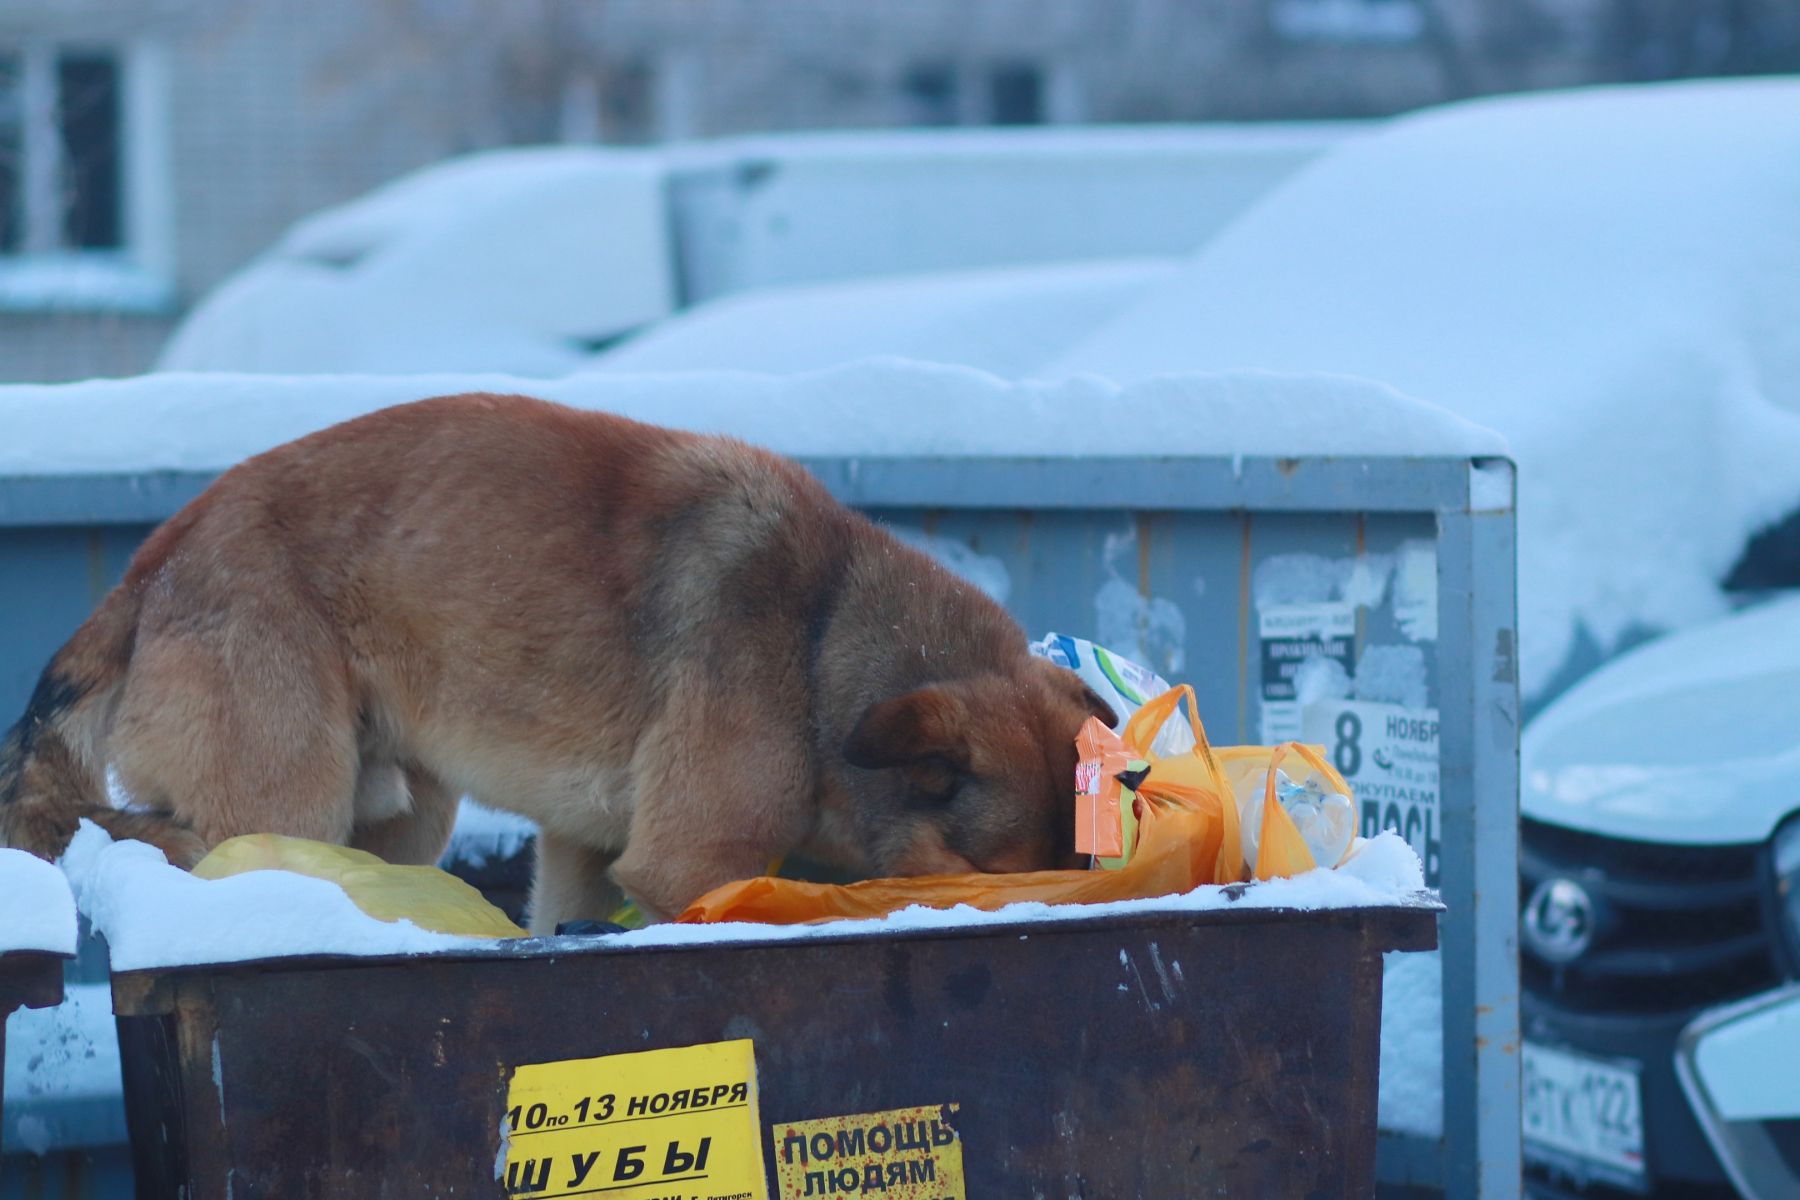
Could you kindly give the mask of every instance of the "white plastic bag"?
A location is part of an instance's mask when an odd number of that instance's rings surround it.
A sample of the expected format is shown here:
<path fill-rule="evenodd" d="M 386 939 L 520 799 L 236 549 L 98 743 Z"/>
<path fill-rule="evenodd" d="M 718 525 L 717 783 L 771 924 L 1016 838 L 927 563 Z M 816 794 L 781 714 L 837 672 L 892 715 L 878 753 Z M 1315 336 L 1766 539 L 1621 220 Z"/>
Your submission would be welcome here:
<path fill-rule="evenodd" d="M 1309 776 L 1304 784 L 1295 782 L 1284 769 L 1276 768 L 1276 797 L 1294 823 L 1316 864 L 1330 867 L 1340 862 L 1347 853 L 1356 835 L 1356 815 L 1352 801 L 1343 793 L 1327 790 L 1316 775 Z M 1255 786 L 1243 786 L 1236 797 L 1240 813 L 1240 834 L 1246 863 L 1257 862 L 1264 808 L 1264 792 L 1261 777 L 1243 776 L 1246 782 Z"/>
<path fill-rule="evenodd" d="M 1150 669 L 1115 654 L 1087 640 L 1051 632 L 1030 647 L 1031 654 L 1050 660 L 1073 671 L 1113 708 L 1118 720 L 1113 731 L 1122 732 L 1130 717 L 1149 700 L 1170 690 L 1171 685 Z M 1187 720 L 1165 721 L 1149 747 L 1159 758 L 1188 754 L 1196 745 Z"/>

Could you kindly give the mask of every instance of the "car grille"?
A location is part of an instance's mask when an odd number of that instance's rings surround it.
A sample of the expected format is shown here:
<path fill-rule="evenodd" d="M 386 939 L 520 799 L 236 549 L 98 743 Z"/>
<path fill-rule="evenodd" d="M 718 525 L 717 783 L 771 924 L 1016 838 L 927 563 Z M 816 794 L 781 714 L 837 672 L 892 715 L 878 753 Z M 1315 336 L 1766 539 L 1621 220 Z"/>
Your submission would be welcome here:
<path fill-rule="evenodd" d="M 1763 1127 L 1791 1175 L 1800 1180 L 1800 1119 L 1784 1119 L 1764 1122 Z"/>
<path fill-rule="evenodd" d="M 1698 1008 L 1765 989 L 1780 980 L 1766 904 L 1761 844 L 1699 847 L 1633 842 L 1582 833 L 1527 820 L 1521 831 L 1521 912 L 1539 883 L 1559 876 L 1580 882 L 1604 914 L 1594 946 L 1572 963 L 1558 964 L 1536 957 L 1528 940 L 1521 938 L 1521 975 L 1526 988 L 1563 1008 L 1585 1011 L 1675 1012 Z"/>

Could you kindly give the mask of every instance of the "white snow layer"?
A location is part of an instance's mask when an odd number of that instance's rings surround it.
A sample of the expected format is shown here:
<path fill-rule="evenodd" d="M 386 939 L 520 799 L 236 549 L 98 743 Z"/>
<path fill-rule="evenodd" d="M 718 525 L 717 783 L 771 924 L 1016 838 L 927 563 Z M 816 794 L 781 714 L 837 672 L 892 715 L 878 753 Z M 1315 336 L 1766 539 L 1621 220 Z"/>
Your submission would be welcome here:
<path fill-rule="evenodd" d="M 1568 657 L 1582 626 L 1608 651 L 1635 626 L 1678 628 L 1724 610 L 1718 586 L 1752 531 L 1800 504 L 1800 145 L 1800 84 L 1787 80 L 1601 89 L 1468 103 L 1422 113 L 1341 145 L 1287 182 L 1198 252 L 1186 271 L 1062 356 L 1046 374 L 1094 372 L 1120 380 L 1248 366 L 1281 371 L 1325 371 L 1382 380 L 1504 434 L 1518 463 L 1521 635 L 1525 691 L 1536 694 Z"/>
<path fill-rule="evenodd" d="M 9 951 L 41 951 L 72 956 L 76 951 L 77 931 L 76 905 L 65 877 L 54 865 L 20 850 L 0 847 L 0 954 Z"/>
<path fill-rule="evenodd" d="M 895 356 L 959 364 L 1010 377 L 1023 376 L 1173 275 L 1175 259 L 1136 259 L 960 272 L 758 290 L 717 300 L 673 317 L 596 358 L 588 369 L 609 371 L 740 370 L 787 373 L 824 368 L 863 358 Z"/>
<path fill-rule="evenodd" d="M 217 880 L 203 880 L 169 864 L 161 852 L 144 842 L 114 840 L 97 826 L 84 820 L 62 860 L 80 909 L 107 943 L 113 971 L 318 954 L 387 955 L 473 948 L 487 941 L 425 931 L 407 921 L 387 922 L 366 915 L 337 884 L 290 872 L 261 869 Z"/>
<path fill-rule="evenodd" d="M 1247 372 L 1155 379 L 1123 387 L 1095 378 L 1009 383 L 969 368 L 877 359 L 794 377 L 703 371 L 662 375 L 586 375 L 546 381 L 490 376 L 284 376 L 168 374 L 60 385 L 18 385 L 0 388 L 0 476 L 134 472 L 164 469 L 218 470 L 293 438 L 384 406 L 439 394 L 473 390 L 521 392 L 679 428 L 737 436 L 794 456 L 1019 455 L 1084 458 L 1130 455 L 1484 455 L 1504 452 L 1501 438 L 1461 418 L 1372 382 L 1327 376 Z"/>
<path fill-rule="evenodd" d="M 383 955 L 454 951 L 497 952 L 495 941 L 430 933 L 407 922 L 384 922 L 363 914 L 335 884 L 286 871 L 255 871 L 219 880 L 202 880 L 169 865 L 161 853 L 143 842 L 115 842 L 94 824 L 84 821 L 63 860 L 81 910 L 107 941 L 114 971 L 316 954 Z M 658 926 L 599 939 L 602 943 L 638 947 L 745 941 L 787 941 L 812 937 L 1085 918 L 1137 912 L 1202 912 L 1231 906 L 1299 910 L 1422 903 L 1423 876 L 1416 855 L 1399 836 L 1386 833 L 1363 843 L 1339 869 L 1256 884 L 1235 900 L 1221 887 L 1203 887 L 1185 895 L 1093 905 L 1014 904 L 994 913 L 961 906 L 946 910 L 913 907 L 877 920 L 845 920 L 820 925 L 778 926 L 739 923 Z"/>

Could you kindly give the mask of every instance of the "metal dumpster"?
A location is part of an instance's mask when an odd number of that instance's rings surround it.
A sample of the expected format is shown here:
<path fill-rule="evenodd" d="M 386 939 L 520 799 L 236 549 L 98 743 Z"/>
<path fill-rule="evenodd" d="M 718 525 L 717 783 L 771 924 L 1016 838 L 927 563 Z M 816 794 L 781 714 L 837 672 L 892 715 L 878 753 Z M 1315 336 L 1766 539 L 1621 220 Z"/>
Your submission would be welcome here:
<path fill-rule="evenodd" d="M 1178 1200 L 1201 1195 L 1360 1197 L 1374 1192 L 1382 953 L 1435 947 L 1438 906 L 1427 894 L 1416 905 L 1299 912 L 1239 906 L 750 943 L 623 947 L 568 937 L 497 944 L 493 950 L 406 958 L 307 958 L 117 974 L 114 988 L 138 1195 L 188 1198 L 604 1195 L 612 1198 L 1081 1196 Z"/>
<path fill-rule="evenodd" d="M 1216 456 L 1172 452 L 1168 457 L 1083 460 L 1005 457 L 815 457 L 804 460 L 844 502 L 924 536 L 977 568 L 1029 632 L 1084 633 L 1196 687 L 1207 726 L 1221 744 L 1294 736 L 1323 741 L 1363 803 L 1363 833 L 1396 827 L 1415 845 L 1446 902 L 1441 957 L 1399 960 L 1414 988 L 1389 1010 L 1403 1037 L 1411 1062 L 1410 1111 L 1384 1115 L 1377 1163 L 1384 1183 L 1442 1191 L 1458 1200 L 1503 1200 L 1520 1192 L 1517 911 L 1517 741 L 1513 473 L 1505 459 Z M 0 627 L 0 692 L 20 707 L 46 657 L 87 613 L 144 533 L 212 481 L 211 469 L 0 478 L 0 606 L 19 618 Z M 1321 713 L 1297 712 L 1296 670 L 1308 655 L 1332 657 L 1358 681 L 1399 665 L 1414 671 L 1411 699 L 1341 701 Z M 187 386 L 199 397 L 237 385 L 196 379 Z"/>

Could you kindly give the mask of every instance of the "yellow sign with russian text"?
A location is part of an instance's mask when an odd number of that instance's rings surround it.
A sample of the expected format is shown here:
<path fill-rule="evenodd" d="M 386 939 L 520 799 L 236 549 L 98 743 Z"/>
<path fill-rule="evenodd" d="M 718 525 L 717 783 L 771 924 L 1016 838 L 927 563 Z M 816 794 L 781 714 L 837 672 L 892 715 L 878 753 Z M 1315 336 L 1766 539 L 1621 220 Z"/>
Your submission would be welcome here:
<path fill-rule="evenodd" d="M 496 1171 L 509 1196 L 551 1200 L 561 1197 L 594 1196 L 612 1200 L 767 1200 L 752 1041 L 740 1040 L 515 1067 L 510 1079 Z"/>
<path fill-rule="evenodd" d="M 885 1196 L 891 1200 L 966 1200 L 961 1139 L 956 1120 L 959 1104 L 945 1104 L 773 1125 L 771 1129 L 777 1168 L 779 1200 L 838 1200 L 843 1197 Z"/>

